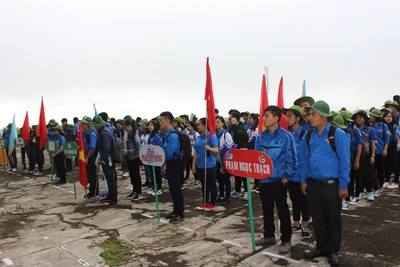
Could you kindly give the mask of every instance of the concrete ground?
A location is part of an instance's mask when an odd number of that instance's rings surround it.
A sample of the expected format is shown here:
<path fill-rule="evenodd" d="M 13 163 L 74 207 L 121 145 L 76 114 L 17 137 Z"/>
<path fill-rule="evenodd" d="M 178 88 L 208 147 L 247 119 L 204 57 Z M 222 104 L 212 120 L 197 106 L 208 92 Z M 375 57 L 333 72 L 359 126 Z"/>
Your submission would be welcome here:
<path fill-rule="evenodd" d="M 82 197 L 84 190 L 80 184 L 76 183 L 78 195 L 75 200 L 70 172 L 67 178 L 69 182 L 61 187 L 52 187 L 48 169 L 41 178 L 26 174 L 19 170 L 15 173 L 5 172 L 1 168 L 0 175 L 0 266 L 108 266 L 100 255 L 103 250 L 102 243 L 107 240 L 114 240 L 130 251 L 130 261 L 122 266 L 272 266 L 329 266 L 326 258 L 318 258 L 312 261 L 306 261 L 303 256 L 304 250 L 312 248 L 315 244 L 314 239 L 302 240 L 297 232 L 292 238 L 293 248 L 291 254 L 280 256 L 277 245 L 252 251 L 250 234 L 247 202 L 240 199 L 232 199 L 230 206 L 218 206 L 216 210 L 205 214 L 194 209 L 201 203 L 201 187 L 194 185 L 191 179 L 184 188 L 186 221 L 176 225 L 169 224 L 164 218 L 159 223 L 156 217 L 154 197 L 143 192 L 144 198 L 135 204 L 125 198 L 129 191 L 125 189 L 129 183 L 129 179 L 118 178 L 119 195 L 119 205 L 110 209 L 98 201 L 87 201 Z M 365 201 L 343 213 L 343 235 L 342 249 L 340 253 L 342 266 L 400 266 L 400 194 L 398 190 L 386 190 L 381 197 L 372 202 Z M 261 203 L 257 194 L 253 194 L 253 206 L 256 234 L 257 238 L 261 237 L 262 229 Z M 159 198 L 161 214 L 165 215 L 172 210 L 171 199 L 168 188 L 164 184 L 163 193 Z"/>

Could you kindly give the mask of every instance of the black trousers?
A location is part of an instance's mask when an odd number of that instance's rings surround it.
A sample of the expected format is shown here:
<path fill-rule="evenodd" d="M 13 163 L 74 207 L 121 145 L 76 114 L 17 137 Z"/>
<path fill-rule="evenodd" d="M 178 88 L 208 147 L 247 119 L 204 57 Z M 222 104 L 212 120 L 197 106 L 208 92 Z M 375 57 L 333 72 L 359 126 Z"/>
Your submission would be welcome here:
<path fill-rule="evenodd" d="M 196 166 L 196 175 L 202 186 L 202 190 L 203 202 L 207 203 L 211 203 L 215 205 L 218 193 L 218 190 L 216 184 L 216 166 L 213 166 L 215 167 L 205 169 L 203 168 L 197 168 Z M 206 187 L 206 194 L 204 194 L 204 187 Z M 205 181 L 205 173 L 206 175 L 206 184 Z"/>
<path fill-rule="evenodd" d="M 14 148 L 13 153 L 12 151 L 11 156 L 8 154 L 8 150 L 6 151 L 10 166 L 10 168 L 17 168 L 17 162 L 16 149 L 18 148 Z"/>
<path fill-rule="evenodd" d="M 384 156 L 381 154 L 377 155 L 375 155 L 375 160 L 376 178 L 376 183 L 374 180 L 373 183 L 374 189 L 377 190 L 381 187 L 383 186 L 384 180 L 386 176 L 385 172 L 386 164 L 386 157 L 382 157 Z"/>
<path fill-rule="evenodd" d="M 141 163 L 139 158 L 136 158 L 131 160 L 129 159 L 128 158 L 127 163 L 129 171 L 131 184 L 133 185 L 133 192 L 136 193 L 141 194 L 142 192 L 142 187 L 140 171 L 140 163 Z"/>
<path fill-rule="evenodd" d="M 301 191 L 301 187 L 300 182 L 292 182 L 288 181 L 287 184 L 291 201 L 292 201 L 292 205 L 293 221 L 300 221 L 300 215 L 301 217 L 303 222 L 308 222 L 310 219 L 310 215 L 309 211 L 307 198 Z"/>
<path fill-rule="evenodd" d="M 216 167 L 216 178 L 218 182 L 219 188 L 219 197 L 225 199 L 225 200 L 229 200 L 230 199 L 231 187 L 230 175 L 226 170 L 225 173 L 221 173 L 220 168 L 221 170 L 221 166 L 220 162 L 217 162 Z"/>
<path fill-rule="evenodd" d="M 241 192 L 241 188 L 242 182 L 244 187 L 244 192 L 247 192 L 247 187 L 246 178 L 244 177 L 236 177 L 235 175 L 235 191 L 239 193 Z"/>
<path fill-rule="evenodd" d="M 342 201 L 339 197 L 338 192 L 338 182 L 331 184 L 325 184 L 317 183 L 316 180 L 307 179 L 307 197 L 315 231 L 317 247 L 323 252 L 328 253 L 336 253 L 340 250 L 342 229 L 341 224 L 341 215 Z"/>
<path fill-rule="evenodd" d="M 287 189 L 281 180 L 273 182 L 269 183 L 260 183 L 259 192 L 260 197 L 262 205 L 264 225 L 264 238 L 269 238 L 273 237 L 275 232 L 274 217 L 274 204 L 276 204 L 280 221 L 281 237 L 281 242 L 290 242 L 292 234 L 290 216 L 289 208 L 287 202 Z"/>
<path fill-rule="evenodd" d="M 103 165 L 102 166 L 103 172 L 107 181 L 108 187 L 108 192 L 107 199 L 113 200 L 117 201 L 117 187 L 116 178 L 114 175 L 113 167 L 108 165 L 109 164 L 105 164 Z"/>
<path fill-rule="evenodd" d="M 21 158 L 22 164 L 24 169 L 26 170 L 26 156 L 28 156 L 28 161 L 29 159 L 28 151 L 27 147 L 22 147 L 21 150 Z"/>
<path fill-rule="evenodd" d="M 153 184 L 153 190 L 154 188 L 154 174 L 155 172 L 157 186 L 157 190 L 161 190 L 162 186 L 161 169 L 161 167 L 154 167 L 154 173 L 153 170 L 153 166 L 147 166 L 150 168 L 151 176 L 151 184 Z"/>
<path fill-rule="evenodd" d="M 362 192 L 365 187 L 367 191 L 368 192 L 372 192 L 372 181 L 371 177 L 375 174 L 372 173 L 370 173 L 374 171 L 374 164 L 370 164 L 371 154 L 368 154 L 364 156 L 364 161 L 362 167 L 362 179 L 361 190 Z"/>
<path fill-rule="evenodd" d="M 28 156 L 29 166 L 29 170 L 34 171 L 35 169 L 35 148 L 34 144 L 30 143 L 28 146 Z"/>
<path fill-rule="evenodd" d="M 398 157 L 397 146 L 397 142 L 390 142 L 388 148 L 388 154 L 386 158 L 386 173 L 385 182 L 389 182 L 390 180 L 391 173 L 394 173 L 394 180 L 397 184 L 399 180 L 399 172 Z"/>
<path fill-rule="evenodd" d="M 362 183 L 362 171 L 365 157 L 363 153 L 361 153 L 360 158 L 359 165 L 359 169 L 357 170 L 354 169 L 354 163 L 356 155 L 356 151 L 351 151 L 350 175 L 350 181 L 348 187 L 348 191 L 349 197 L 354 197 L 354 196 L 358 197 L 361 192 L 363 192 Z M 354 183 L 355 184 L 357 185 L 355 187 Z"/>
<path fill-rule="evenodd" d="M 43 171 L 44 159 L 44 154 L 42 148 L 41 150 L 38 146 L 36 147 L 35 148 L 35 162 L 38 166 L 38 171 L 41 172 Z"/>
<path fill-rule="evenodd" d="M 177 160 L 167 160 L 166 163 L 166 174 L 170 191 L 172 197 L 173 205 L 173 213 L 180 215 L 183 215 L 184 209 L 184 201 L 183 194 L 181 186 L 181 169 L 180 162 Z"/>
<path fill-rule="evenodd" d="M 59 178 L 61 182 L 66 182 L 66 177 L 65 160 L 65 156 L 64 152 L 61 152 L 61 153 L 55 156 L 54 158 L 54 162 L 57 172 Z"/>
<path fill-rule="evenodd" d="M 89 194 L 95 196 L 97 196 L 99 191 L 99 185 L 95 163 L 96 157 L 93 153 L 89 158 L 88 161 L 88 165 L 87 163 L 86 170 L 88 179 L 89 187 Z"/>

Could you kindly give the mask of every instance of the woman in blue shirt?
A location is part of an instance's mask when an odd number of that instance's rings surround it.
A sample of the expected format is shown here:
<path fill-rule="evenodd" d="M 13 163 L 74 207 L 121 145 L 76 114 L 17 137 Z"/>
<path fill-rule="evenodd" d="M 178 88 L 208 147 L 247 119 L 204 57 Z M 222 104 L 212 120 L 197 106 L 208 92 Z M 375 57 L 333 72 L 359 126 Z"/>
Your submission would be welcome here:
<path fill-rule="evenodd" d="M 66 178 L 65 159 L 64 148 L 65 140 L 63 129 L 61 125 L 58 125 L 54 127 L 54 135 L 52 135 L 53 140 L 55 140 L 58 144 L 59 149 L 55 152 L 51 153 L 50 156 L 54 158 L 54 163 L 56 167 L 57 172 L 59 179 L 56 183 L 56 185 L 61 185 L 66 183 Z"/>
<path fill-rule="evenodd" d="M 195 151 L 194 152 L 192 166 L 192 171 L 197 177 L 200 181 L 202 186 L 203 200 L 202 204 L 196 209 L 205 209 L 208 211 L 213 210 L 217 207 L 215 206 L 217 197 L 216 174 L 216 159 L 215 154 L 217 154 L 219 150 L 218 147 L 218 142 L 216 137 L 214 134 L 210 139 L 210 134 L 207 128 L 205 118 L 200 118 L 198 125 L 198 129 L 200 136 L 196 138 L 194 146 Z M 206 185 L 205 184 L 205 174 L 206 176 Z M 206 193 L 204 189 L 204 186 L 206 187 Z"/>
<path fill-rule="evenodd" d="M 388 152 L 386 162 L 386 172 L 385 183 L 383 184 L 383 188 L 395 189 L 398 188 L 399 176 L 399 169 L 398 160 L 397 145 L 399 138 L 399 128 L 394 119 L 392 113 L 390 109 L 385 109 L 383 115 L 384 122 L 386 123 L 391 134 L 389 143 L 388 148 Z M 394 173 L 394 182 L 390 184 L 390 179 L 391 173 Z"/>
<path fill-rule="evenodd" d="M 162 139 L 159 134 L 160 126 L 160 124 L 155 120 L 151 120 L 148 124 L 147 129 L 149 133 L 148 139 L 147 141 L 149 145 L 157 145 L 163 148 L 163 143 Z M 160 195 L 162 194 L 161 185 L 162 187 L 161 168 L 159 167 L 154 167 L 154 169 L 150 167 L 152 180 L 154 176 L 154 174 L 156 176 L 157 190 L 157 194 Z M 153 194 L 151 195 L 155 196 L 154 184 L 153 179 L 151 183 L 152 187 L 150 191 L 148 191 L 148 194 Z M 155 172 L 155 174 L 153 173 L 153 169 Z"/>

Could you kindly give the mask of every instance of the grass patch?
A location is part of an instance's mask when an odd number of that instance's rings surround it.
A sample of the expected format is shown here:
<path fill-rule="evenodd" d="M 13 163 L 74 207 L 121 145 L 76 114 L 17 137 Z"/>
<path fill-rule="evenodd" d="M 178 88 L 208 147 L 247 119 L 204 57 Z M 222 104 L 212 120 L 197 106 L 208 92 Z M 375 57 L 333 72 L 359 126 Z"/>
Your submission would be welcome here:
<path fill-rule="evenodd" d="M 104 250 L 100 255 L 110 267 L 119 266 L 126 264 L 131 260 L 131 254 L 129 250 L 129 248 L 122 246 L 119 241 L 115 238 L 112 238 L 105 241 L 101 244 Z"/>

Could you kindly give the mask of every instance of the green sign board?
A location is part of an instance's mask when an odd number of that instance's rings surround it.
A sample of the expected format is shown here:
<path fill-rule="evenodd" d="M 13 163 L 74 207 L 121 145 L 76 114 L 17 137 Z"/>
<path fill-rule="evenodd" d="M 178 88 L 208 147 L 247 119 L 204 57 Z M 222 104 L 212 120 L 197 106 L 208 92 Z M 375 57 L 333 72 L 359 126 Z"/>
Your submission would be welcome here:
<path fill-rule="evenodd" d="M 58 143 L 57 141 L 53 140 L 47 140 L 45 146 L 46 150 L 49 152 L 53 153 L 57 151 L 58 151 L 59 148 Z"/>
<path fill-rule="evenodd" d="M 25 140 L 21 138 L 18 138 L 14 140 L 14 143 L 17 148 L 21 148 L 26 146 L 26 142 Z"/>
<path fill-rule="evenodd" d="M 64 152 L 65 156 L 74 157 L 78 155 L 78 147 L 76 143 L 77 142 L 66 142 L 64 145 Z"/>
<path fill-rule="evenodd" d="M 5 139 L 0 139 L 0 148 L 4 148 L 7 147 L 7 140 Z"/>

